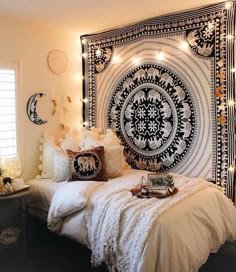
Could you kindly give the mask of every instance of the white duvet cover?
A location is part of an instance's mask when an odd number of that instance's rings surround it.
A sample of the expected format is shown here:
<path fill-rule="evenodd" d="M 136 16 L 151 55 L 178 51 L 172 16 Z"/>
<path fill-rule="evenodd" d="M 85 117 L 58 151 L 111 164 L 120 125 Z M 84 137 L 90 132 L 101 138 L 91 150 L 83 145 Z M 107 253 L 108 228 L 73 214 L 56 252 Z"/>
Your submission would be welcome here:
<path fill-rule="evenodd" d="M 139 199 L 133 196 L 129 192 L 131 188 L 139 183 L 141 176 L 146 176 L 148 172 L 137 170 L 126 170 L 122 176 L 95 187 L 93 181 L 87 190 L 87 195 L 85 207 L 73 210 L 71 214 L 61 215 L 57 217 L 56 210 L 58 206 L 51 203 L 48 220 L 49 227 L 55 219 L 60 221 L 59 228 L 54 229 L 59 233 L 68 236 L 89 247 L 92 251 L 93 262 L 97 265 L 102 261 L 106 262 L 110 268 L 116 268 L 120 271 L 130 272 L 134 271 L 165 272 L 175 271 L 183 272 L 196 271 L 207 259 L 210 252 L 216 252 L 226 240 L 236 240 L 236 209 L 230 200 L 226 198 L 218 187 L 201 179 L 195 179 L 174 175 L 175 186 L 180 190 L 176 195 L 163 199 Z"/>

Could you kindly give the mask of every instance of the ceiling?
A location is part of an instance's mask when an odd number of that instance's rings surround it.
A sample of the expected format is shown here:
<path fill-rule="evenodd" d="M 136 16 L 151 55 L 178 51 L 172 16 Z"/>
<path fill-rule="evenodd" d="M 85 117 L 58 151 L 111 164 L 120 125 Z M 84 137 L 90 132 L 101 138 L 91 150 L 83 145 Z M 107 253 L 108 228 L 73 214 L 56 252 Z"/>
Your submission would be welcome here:
<path fill-rule="evenodd" d="M 0 0 L 0 16 L 17 18 L 28 22 L 44 24 L 54 28 L 58 28 L 67 31 L 75 31 L 81 34 L 87 34 L 125 25 L 149 18 L 164 14 L 190 9 L 213 3 L 222 2 L 218 0 L 145 0 L 88 0 L 7 0 Z"/>

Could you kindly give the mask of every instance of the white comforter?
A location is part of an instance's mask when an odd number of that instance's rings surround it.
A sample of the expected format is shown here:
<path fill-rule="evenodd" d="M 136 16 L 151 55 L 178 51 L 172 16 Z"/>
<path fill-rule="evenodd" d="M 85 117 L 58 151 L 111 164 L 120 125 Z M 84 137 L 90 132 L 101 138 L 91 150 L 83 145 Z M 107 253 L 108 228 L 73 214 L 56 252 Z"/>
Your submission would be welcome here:
<path fill-rule="evenodd" d="M 75 239 L 84 244 L 88 245 L 92 250 L 94 264 L 99 264 L 102 260 L 121 271 L 151 271 L 163 272 L 178 271 L 184 272 L 196 271 L 207 259 L 210 252 L 215 252 L 227 240 L 236 240 L 236 210 L 231 201 L 227 199 L 217 187 L 200 179 L 192 179 L 175 175 L 175 185 L 180 189 L 176 195 L 165 199 L 159 199 L 141 200 L 129 194 L 130 188 L 137 185 L 142 175 L 146 176 L 147 171 L 127 170 L 124 176 L 114 179 L 100 186 L 93 187 L 87 195 L 85 206 L 82 210 L 73 210 L 70 216 L 67 210 L 66 218 L 63 214 L 56 216 L 57 226 L 59 219 L 60 223 L 56 231 Z M 53 225 L 55 219 L 56 211 L 61 204 L 55 204 L 53 200 L 49 214 L 49 225 Z"/>

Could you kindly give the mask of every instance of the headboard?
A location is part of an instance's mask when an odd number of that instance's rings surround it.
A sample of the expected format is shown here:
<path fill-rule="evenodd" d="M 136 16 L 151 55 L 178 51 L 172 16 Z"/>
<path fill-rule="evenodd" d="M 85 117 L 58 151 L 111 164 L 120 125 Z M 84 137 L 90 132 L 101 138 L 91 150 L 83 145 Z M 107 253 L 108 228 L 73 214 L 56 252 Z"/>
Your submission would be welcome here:
<path fill-rule="evenodd" d="M 82 36 L 84 85 L 83 92 L 84 98 L 88 99 L 88 103 L 84 102 L 84 120 L 88 127 L 96 126 L 104 130 L 109 127 L 114 128 L 124 147 L 127 162 L 134 168 L 155 171 L 173 171 L 193 177 L 202 176 L 215 181 L 224 187 L 228 196 L 233 199 L 235 195 L 235 183 L 232 168 L 235 158 L 235 73 L 233 69 L 235 62 L 234 48 L 235 40 L 235 18 L 234 14 L 235 2 L 231 3 L 226 9 L 225 2 L 189 11 L 157 17 L 124 27 L 96 34 Z"/>

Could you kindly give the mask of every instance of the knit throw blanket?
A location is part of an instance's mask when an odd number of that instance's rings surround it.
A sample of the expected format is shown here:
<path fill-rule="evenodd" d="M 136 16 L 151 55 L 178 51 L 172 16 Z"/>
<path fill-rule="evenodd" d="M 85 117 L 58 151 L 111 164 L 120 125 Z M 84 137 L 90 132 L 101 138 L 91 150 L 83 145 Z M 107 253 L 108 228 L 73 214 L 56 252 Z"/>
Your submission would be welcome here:
<path fill-rule="evenodd" d="M 104 261 L 111 271 L 127 271 L 131 272 L 136 271 L 149 235 L 159 216 L 176 204 L 207 187 L 213 186 L 218 189 L 218 187 L 202 179 L 188 179 L 188 182 L 185 176 L 183 183 L 178 183 L 178 193 L 170 197 L 159 199 L 155 198 L 147 199 L 140 199 L 129 193 L 129 189 L 119 188 L 117 187 L 112 191 L 102 193 L 97 200 L 92 217 L 92 224 L 89 231 L 92 253 L 92 262 L 93 266 L 98 266 Z"/>

